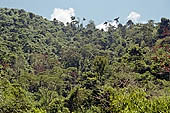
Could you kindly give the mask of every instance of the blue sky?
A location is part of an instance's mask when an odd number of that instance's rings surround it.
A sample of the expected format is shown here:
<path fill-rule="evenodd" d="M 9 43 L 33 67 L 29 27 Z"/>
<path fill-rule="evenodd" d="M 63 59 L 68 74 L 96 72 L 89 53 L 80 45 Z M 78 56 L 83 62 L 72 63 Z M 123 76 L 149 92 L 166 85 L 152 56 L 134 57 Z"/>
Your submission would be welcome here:
<path fill-rule="evenodd" d="M 64 10 L 65 9 L 69 10 L 70 7 L 74 11 L 70 12 L 77 17 L 81 18 L 85 17 L 89 20 L 94 20 L 96 24 L 100 24 L 106 20 L 113 20 L 114 18 L 119 16 L 122 23 L 125 23 L 127 20 L 127 18 L 131 12 L 135 12 L 138 16 L 137 21 L 140 22 L 145 22 L 150 19 L 152 19 L 156 21 L 160 21 L 160 18 L 163 17 L 170 18 L 170 0 L 0 0 L 0 7 L 15 8 L 21 9 L 21 8 L 26 10 L 48 18 L 48 19 L 52 19 L 51 18 L 52 13 L 58 13 L 53 11 L 56 8 L 60 9 L 59 8 Z"/>

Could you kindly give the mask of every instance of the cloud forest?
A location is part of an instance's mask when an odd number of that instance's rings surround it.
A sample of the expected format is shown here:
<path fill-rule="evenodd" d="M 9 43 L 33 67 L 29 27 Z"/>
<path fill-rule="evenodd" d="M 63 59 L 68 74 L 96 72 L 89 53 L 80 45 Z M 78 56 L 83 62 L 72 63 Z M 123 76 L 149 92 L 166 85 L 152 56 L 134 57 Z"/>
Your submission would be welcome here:
<path fill-rule="evenodd" d="M 69 23 L 63 23 L 54 18 L 53 20 L 49 20 L 33 13 L 20 9 L 0 8 L 0 113 L 169 113 L 170 111 L 170 18 L 162 17 L 158 23 L 153 20 L 149 20 L 145 23 L 139 23 L 128 20 L 124 25 L 118 22 L 116 27 L 112 24 L 107 23 L 107 30 L 101 29 L 97 29 L 94 21 L 85 22 L 86 18 L 78 19 L 73 15 Z"/>

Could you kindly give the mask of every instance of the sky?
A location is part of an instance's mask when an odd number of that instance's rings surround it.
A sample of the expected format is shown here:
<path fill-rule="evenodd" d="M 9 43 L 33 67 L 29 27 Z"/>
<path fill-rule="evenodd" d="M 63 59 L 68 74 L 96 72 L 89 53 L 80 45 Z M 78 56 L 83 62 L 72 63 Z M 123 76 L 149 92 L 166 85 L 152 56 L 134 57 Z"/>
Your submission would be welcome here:
<path fill-rule="evenodd" d="M 114 18 L 119 17 L 120 17 L 120 22 L 124 24 L 129 19 L 133 20 L 135 22 L 146 22 L 150 20 L 160 21 L 161 17 L 163 17 L 170 18 L 170 0 L 0 0 L 0 7 L 3 8 L 10 8 L 25 9 L 25 10 L 47 18 L 47 19 L 51 20 L 54 18 L 64 22 L 64 23 L 69 22 L 71 21 L 70 16 L 75 16 L 81 18 L 85 17 L 88 20 L 93 20 L 97 26 L 98 25 L 99 25 L 105 21 L 110 20 L 114 20 Z"/>

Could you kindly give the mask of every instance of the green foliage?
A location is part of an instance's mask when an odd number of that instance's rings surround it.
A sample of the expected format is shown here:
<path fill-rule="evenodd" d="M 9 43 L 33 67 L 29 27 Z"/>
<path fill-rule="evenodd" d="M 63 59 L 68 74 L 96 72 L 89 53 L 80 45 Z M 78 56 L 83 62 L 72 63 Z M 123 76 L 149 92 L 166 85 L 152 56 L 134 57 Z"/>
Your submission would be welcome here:
<path fill-rule="evenodd" d="M 135 46 L 131 47 L 128 51 L 128 53 L 124 55 L 122 60 L 128 65 L 129 65 L 130 69 L 135 72 L 143 74 L 141 73 L 145 73 L 145 72 L 150 70 L 148 63 L 148 61 L 146 53 L 150 51 L 146 51 L 148 50 L 145 48 L 142 49 L 142 48 L 138 46 Z"/>
<path fill-rule="evenodd" d="M 141 113 L 148 112 L 146 113 L 170 112 L 170 105 L 170 56 L 169 19 L 162 18 L 160 23 L 156 23 L 152 20 L 149 20 L 147 24 L 134 23 L 130 20 L 124 25 L 119 23 L 118 27 L 110 26 L 107 31 L 100 30 L 96 29 L 94 21 L 90 21 L 85 27 L 81 21 L 87 20 L 85 18 L 81 19 L 73 16 L 71 23 L 64 24 L 55 19 L 51 21 L 27 11 L 15 9 L 0 8 L 0 91 L 0 112 L 5 113 L 114 113 L 130 113 L 137 112 Z"/>
<path fill-rule="evenodd" d="M 129 90 L 128 89 L 124 89 L 118 92 L 114 92 L 112 96 L 111 94 L 110 100 L 111 98 L 111 104 L 112 112 L 119 113 L 119 112 L 124 113 L 130 113 L 137 112 L 141 113 L 146 112 L 150 113 L 155 112 L 161 112 L 165 113 L 169 111 L 170 110 L 169 101 L 170 98 L 168 97 L 164 98 L 159 98 L 150 100 L 147 94 L 143 91 L 138 89 L 137 91 L 136 89 L 129 92 Z"/>
<path fill-rule="evenodd" d="M 9 81 L 7 79 L 3 78 L 1 78 L 0 83 L 0 97 L 1 101 L 0 106 L 0 111 L 4 113 L 18 113 L 29 112 L 33 109 L 34 105 L 32 102 L 31 98 L 28 92 L 27 92 L 18 85 L 13 84 L 9 83 Z"/>
<path fill-rule="evenodd" d="M 108 59 L 105 57 L 99 56 L 95 58 L 94 61 L 94 67 L 93 65 L 94 72 L 96 72 L 98 76 L 103 76 L 104 72 L 106 69 L 107 67 L 108 69 L 107 65 L 108 67 Z"/>
<path fill-rule="evenodd" d="M 38 108 L 34 108 L 32 111 L 32 113 L 48 113 L 46 111 Z"/>

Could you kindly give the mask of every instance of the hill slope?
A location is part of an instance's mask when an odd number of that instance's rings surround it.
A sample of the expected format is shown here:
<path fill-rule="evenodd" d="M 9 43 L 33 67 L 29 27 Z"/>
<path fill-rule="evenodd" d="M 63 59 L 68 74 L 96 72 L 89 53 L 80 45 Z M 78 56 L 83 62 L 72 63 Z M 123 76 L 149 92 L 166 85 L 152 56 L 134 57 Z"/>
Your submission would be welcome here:
<path fill-rule="evenodd" d="M 113 25 L 109 27 L 107 32 L 96 29 L 94 22 L 92 20 L 85 26 L 75 18 L 65 26 L 63 23 L 56 20 L 50 21 L 42 17 L 23 10 L 2 8 L 0 10 L 0 78 L 0 98 L 2 101 L 0 104 L 0 111 L 6 113 L 31 112 L 35 113 L 46 112 L 50 113 L 63 112 L 76 112 L 91 113 L 95 112 L 100 113 L 125 112 L 165 112 L 170 111 L 170 86 L 170 40 L 169 33 L 170 19 L 162 18 L 160 23 L 154 23 L 154 21 L 150 20 L 145 24 L 134 24 L 130 19 L 125 25 L 119 24 L 116 30 Z"/>

